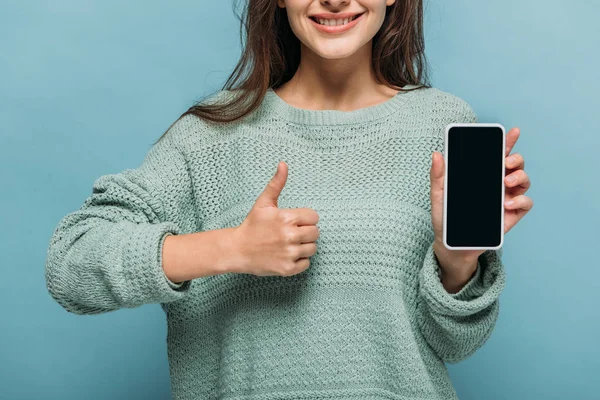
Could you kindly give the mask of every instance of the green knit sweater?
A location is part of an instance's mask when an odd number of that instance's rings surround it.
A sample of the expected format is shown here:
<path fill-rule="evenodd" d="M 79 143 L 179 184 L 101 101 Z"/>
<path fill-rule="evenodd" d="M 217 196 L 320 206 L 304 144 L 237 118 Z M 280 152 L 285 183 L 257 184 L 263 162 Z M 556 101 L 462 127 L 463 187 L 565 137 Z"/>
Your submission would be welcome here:
<path fill-rule="evenodd" d="M 81 208 L 63 217 L 51 237 L 45 268 L 48 292 L 65 310 L 77 314 L 96 314 L 158 302 L 166 312 L 168 353 L 172 390 L 175 399 L 398 399 L 457 399 L 444 362 L 455 363 L 473 354 L 489 338 L 498 316 L 500 294 L 506 281 L 500 250 L 488 250 L 480 256 L 476 274 L 458 294 L 448 294 L 439 280 L 437 263 L 432 246 L 434 238 L 430 212 L 430 168 L 432 151 L 443 151 L 445 125 L 454 122 L 476 122 L 476 115 L 465 100 L 436 88 L 425 88 L 400 93 L 383 103 L 352 111 L 296 109 L 270 89 L 259 108 L 243 120 L 221 126 L 188 114 L 175 122 L 163 139 L 152 146 L 139 167 L 99 177 Z M 287 277 L 229 273 L 195 279 L 176 285 L 167 279 L 161 267 L 162 244 L 165 236 L 239 226 L 273 175 L 280 159 L 288 164 L 288 180 L 277 202 L 280 208 L 311 207 L 319 213 L 317 249 L 306 271 Z"/>

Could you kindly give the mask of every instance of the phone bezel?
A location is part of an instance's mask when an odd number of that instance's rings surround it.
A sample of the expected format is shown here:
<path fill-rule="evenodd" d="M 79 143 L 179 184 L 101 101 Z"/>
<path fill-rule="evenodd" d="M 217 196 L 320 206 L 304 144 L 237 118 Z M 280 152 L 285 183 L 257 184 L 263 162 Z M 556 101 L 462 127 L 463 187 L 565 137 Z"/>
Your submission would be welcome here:
<path fill-rule="evenodd" d="M 445 166 L 444 183 L 444 196 L 443 219 L 443 243 L 446 248 L 450 250 L 496 250 L 502 248 L 504 241 L 504 209 L 505 187 L 504 181 L 505 177 L 505 171 L 506 131 L 503 125 L 499 123 L 451 123 L 446 126 L 445 132 L 444 155 Z M 502 188 L 501 193 L 501 238 L 499 246 L 489 247 L 470 247 L 450 246 L 447 242 L 447 195 L 448 191 L 446 189 L 448 186 L 448 164 L 449 160 L 448 145 L 448 141 L 450 130 L 455 127 L 494 127 L 501 128 L 503 136 L 502 155 L 502 175 L 501 184 Z"/>

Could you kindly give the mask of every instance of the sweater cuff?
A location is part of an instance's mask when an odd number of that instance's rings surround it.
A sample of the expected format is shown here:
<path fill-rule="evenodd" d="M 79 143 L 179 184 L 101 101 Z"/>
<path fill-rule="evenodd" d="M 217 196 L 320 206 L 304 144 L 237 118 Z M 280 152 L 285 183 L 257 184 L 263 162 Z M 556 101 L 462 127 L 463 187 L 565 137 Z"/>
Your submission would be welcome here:
<path fill-rule="evenodd" d="M 455 293 L 447 293 L 452 297 L 459 300 L 467 301 L 475 298 L 481 296 L 481 290 L 483 286 L 481 280 L 481 272 L 482 268 L 481 263 L 481 255 L 478 259 L 477 266 L 475 272 L 469 281 L 463 286 L 459 292 Z M 442 270 L 439 263 L 436 258 L 436 263 L 435 268 L 441 283 Z M 442 285 L 443 288 L 443 282 Z"/>
<path fill-rule="evenodd" d="M 184 283 L 188 282 L 190 281 L 188 281 L 177 283 L 172 282 L 172 281 L 165 277 L 167 280 L 167 282 L 171 288 L 176 289 L 180 289 L 183 285 Z"/>
<path fill-rule="evenodd" d="M 476 272 L 461 290 L 455 294 L 448 293 L 443 286 L 439 277 L 440 266 L 434 252 L 432 243 L 428 248 L 419 276 L 420 286 L 420 294 L 430 306 L 433 311 L 443 315 L 460 316 L 470 315 L 480 311 L 492 305 L 500 295 L 505 283 L 505 277 L 504 268 L 497 250 L 487 250 L 479 256 Z"/>
<path fill-rule="evenodd" d="M 179 286 L 169 281 L 162 267 L 162 249 L 166 235 L 179 233 L 177 225 L 171 221 L 154 224 L 141 224 L 130 231 L 132 236 L 124 249 L 123 256 L 126 261 L 122 264 L 133 267 L 122 272 L 130 289 L 122 292 L 131 294 L 131 298 L 123 299 L 125 304 L 137 305 L 148 302 L 168 303 L 183 298 L 190 288 L 191 281 L 184 281 Z"/>
<path fill-rule="evenodd" d="M 178 283 L 174 283 L 174 282 L 168 279 L 166 275 L 164 275 L 165 278 L 170 287 L 174 289 L 185 290 L 186 290 L 188 286 L 189 286 L 191 281 L 189 280 Z M 162 239 L 159 246 L 160 251 L 159 258 L 159 264 L 164 273 L 164 269 L 162 269 L 162 248 L 164 244 L 164 241 L 168 235 L 173 235 L 175 234 L 171 232 L 167 232 L 162 238 Z M 183 286 L 186 285 L 186 287 Z"/>

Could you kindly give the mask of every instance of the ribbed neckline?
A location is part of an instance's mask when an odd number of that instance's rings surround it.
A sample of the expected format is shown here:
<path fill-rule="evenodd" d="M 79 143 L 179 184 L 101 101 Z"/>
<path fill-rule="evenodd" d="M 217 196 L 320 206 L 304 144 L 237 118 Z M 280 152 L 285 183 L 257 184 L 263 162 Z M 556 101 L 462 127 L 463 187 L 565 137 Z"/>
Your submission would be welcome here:
<path fill-rule="evenodd" d="M 406 98 L 414 91 L 406 92 L 399 92 L 391 98 L 381 103 L 371 106 L 350 111 L 330 110 L 314 110 L 297 108 L 287 103 L 270 87 L 267 91 L 263 100 L 262 106 L 265 112 L 272 112 L 280 118 L 295 123 L 305 125 L 336 125 L 362 123 L 379 119 L 389 115 L 400 109 L 406 101 Z M 418 85 L 405 85 L 402 89 L 412 89 Z"/>

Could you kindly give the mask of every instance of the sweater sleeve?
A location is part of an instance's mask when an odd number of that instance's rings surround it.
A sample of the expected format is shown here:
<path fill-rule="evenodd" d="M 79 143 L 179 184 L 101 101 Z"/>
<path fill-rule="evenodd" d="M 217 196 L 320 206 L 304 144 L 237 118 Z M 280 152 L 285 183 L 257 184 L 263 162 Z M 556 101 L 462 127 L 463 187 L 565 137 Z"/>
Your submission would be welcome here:
<path fill-rule="evenodd" d="M 176 284 L 167 278 L 162 267 L 162 248 L 166 236 L 180 234 L 180 227 L 175 222 L 166 220 L 164 204 L 180 204 L 191 184 L 184 158 L 172 139 L 172 132 L 168 132 L 163 138 L 151 147 L 140 166 L 134 169 L 127 169 L 119 173 L 101 176 L 94 182 L 92 192 L 79 209 L 67 215 L 60 220 L 51 237 L 45 265 L 45 278 L 49 293 L 65 310 L 77 314 L 99 314 L 127 307 L 132 308 L 149 303 L 169 303 L 183 298 L 190 289 L 191 280 Z M 165 190 L 168 181 L 170 186 Z"/>
<path fill-rule="evenodd" d="M 422 268 L 419 274 L 419 288 L 417 308 L 417 317 L 420 330 L 428 343 L 444 362 L 456 363 L 470 356 L 487 341 L 495 325 L 499 311 L 499 296 L 505 284 L 505 274 L 503 264 L 501 260 L 502 249 L 494 250 L 486 250 L 478 259 L 477 269 L 474 275 L 458 293 L 451 294 L 446 291 L 439 278 L 439 263 L 433 249 L 433 243 L 428 247 Z"/>

